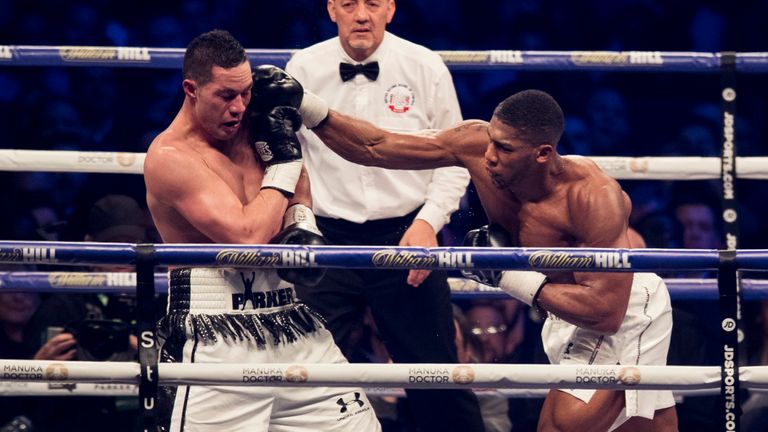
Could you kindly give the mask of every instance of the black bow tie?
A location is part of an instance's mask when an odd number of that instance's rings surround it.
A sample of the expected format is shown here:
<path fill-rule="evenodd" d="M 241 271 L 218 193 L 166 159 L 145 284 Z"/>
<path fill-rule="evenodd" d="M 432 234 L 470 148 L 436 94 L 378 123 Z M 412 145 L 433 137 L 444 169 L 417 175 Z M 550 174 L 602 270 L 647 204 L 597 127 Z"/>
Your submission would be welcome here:
<path fill-rule="evenodd" d="M 340 76 L 344 82 L 351 80 L 358 74 L 362 74 L 371 81 L 375 81 L 377 79 L 379 72 L 379 66 L 377 61 L 376 61 L 365 64 L 351 64 L 342 62 L 339 66 Z"/>

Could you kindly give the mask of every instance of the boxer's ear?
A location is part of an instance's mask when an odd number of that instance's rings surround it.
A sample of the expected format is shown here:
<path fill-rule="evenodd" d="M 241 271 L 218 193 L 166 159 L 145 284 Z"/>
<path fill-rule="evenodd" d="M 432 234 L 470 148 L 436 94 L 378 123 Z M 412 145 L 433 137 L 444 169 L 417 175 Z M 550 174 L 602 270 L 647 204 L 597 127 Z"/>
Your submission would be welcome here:
<path fill-rule="evenodd" d="M 540 144 L 537 149 L 537 154 L 536 159 L 538 163 L 543 163 L 549 160 L 554 156 L 555 152 L 554 147 L 550 144 Z"/>
<path fill-rule="evenodd" d="M 186 95 L 192 98 L 195 98 L 196 96 L 197 83 L 194 81 L 189 79 L 185 79 L 182 83 L 182 87 Z"/>

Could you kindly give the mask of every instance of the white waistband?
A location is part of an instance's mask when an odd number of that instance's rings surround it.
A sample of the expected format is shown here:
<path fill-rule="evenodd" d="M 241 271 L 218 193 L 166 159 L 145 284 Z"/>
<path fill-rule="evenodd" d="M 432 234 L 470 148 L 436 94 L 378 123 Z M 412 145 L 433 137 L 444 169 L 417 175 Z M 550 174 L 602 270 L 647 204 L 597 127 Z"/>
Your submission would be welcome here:
<path fill-rule="evenodd" d="M 256 312 L 268 312 L 281 309 L 294 303 L 295 296 L 292 284 L 281 280 L 274 269 L 230 268 L 182 268 L 173 270 L 169 274 L 169 311 L 188 311 L 194 313 L 204 313 L 229 311 L 245 313 Z"/>

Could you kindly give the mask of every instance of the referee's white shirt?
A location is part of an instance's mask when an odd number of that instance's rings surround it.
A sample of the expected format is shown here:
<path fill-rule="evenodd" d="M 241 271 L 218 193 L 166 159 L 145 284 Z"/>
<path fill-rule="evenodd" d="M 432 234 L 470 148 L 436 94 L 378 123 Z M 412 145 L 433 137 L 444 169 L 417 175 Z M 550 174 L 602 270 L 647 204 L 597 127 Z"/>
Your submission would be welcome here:
<path fill-rule="evenodd" d="M 342 81 L 339 72 L 339 62 L 355 63 L 343 49 L 337 36 L 297 52 L 287 64 L 286 70 L 306 88 L 326 100 L 331 108 L 342 113 L 367 120 L 384 129 L 401 132 L 449 128 L 462 120 L 461 113 L 451 75 L 439 55 L 424 47 L 405 40 L 387 32 L 380 46 L 363 64 L 378 60 L 380 71 L 377 81 L 370 81 L 360 73 L 347 83 Z M 391 170 L 354 164 L 345 160 L 324 145 L 314 133 L 304 128 L 298 133 L 303 146 L 304 161 L 310 177 L 315 214 L 321 216 L 338 218 L 357 223 L 406 215 L 424 204 L 416 217 L 427 221 L 437 232 L 448 222 L 451 214 L 456 210 L 469 182 L 469 174 L 464 168 L 448 167 L 429 170 Z"/>

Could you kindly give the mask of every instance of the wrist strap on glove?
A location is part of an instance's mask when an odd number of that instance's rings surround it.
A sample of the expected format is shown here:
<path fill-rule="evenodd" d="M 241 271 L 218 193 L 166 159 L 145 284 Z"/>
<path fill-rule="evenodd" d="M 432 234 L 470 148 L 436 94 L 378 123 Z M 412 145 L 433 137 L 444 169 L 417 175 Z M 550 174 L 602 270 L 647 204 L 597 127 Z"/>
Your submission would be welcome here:
<path fill-rule="evenodd" d="M 305 90 L 299 110 L 303 123 L 308 129 L 312 129 L 318 126 L 327 119 L 329 108 L 327 102 L 313 93 Z"/>
<path fill-rule="evenodd" d="M 504 271 L 498 283 L 499 287 L 508 294 L 530 306 L 540 309 L 537 303 L 538 297 L 542 288 L 548 281 L 547 276 L 542 273 L 534 271 Z"/>
<path fill-rule="evenodd" d="M 285 194 L 288 198 L 292 197 L 295 191 L 296 185 L 300 176 L 302 167 L 302 162 L 300 159 L 287 162 L 268 165 L 265 170 L 263 179 L 261 189 L 268 188 L 275 189 Z"/>
<path fill-rule="evenodd" d="M 318 235 L 322 235 L 322 234 L 317 226 L 315 216 L 310 208 L 302 204 L 296 204 L 289 206 L 285 213 L 283 223 L 283 227 L 286 228 L 294 226 L 301 229 L 312 232 Z"/>

